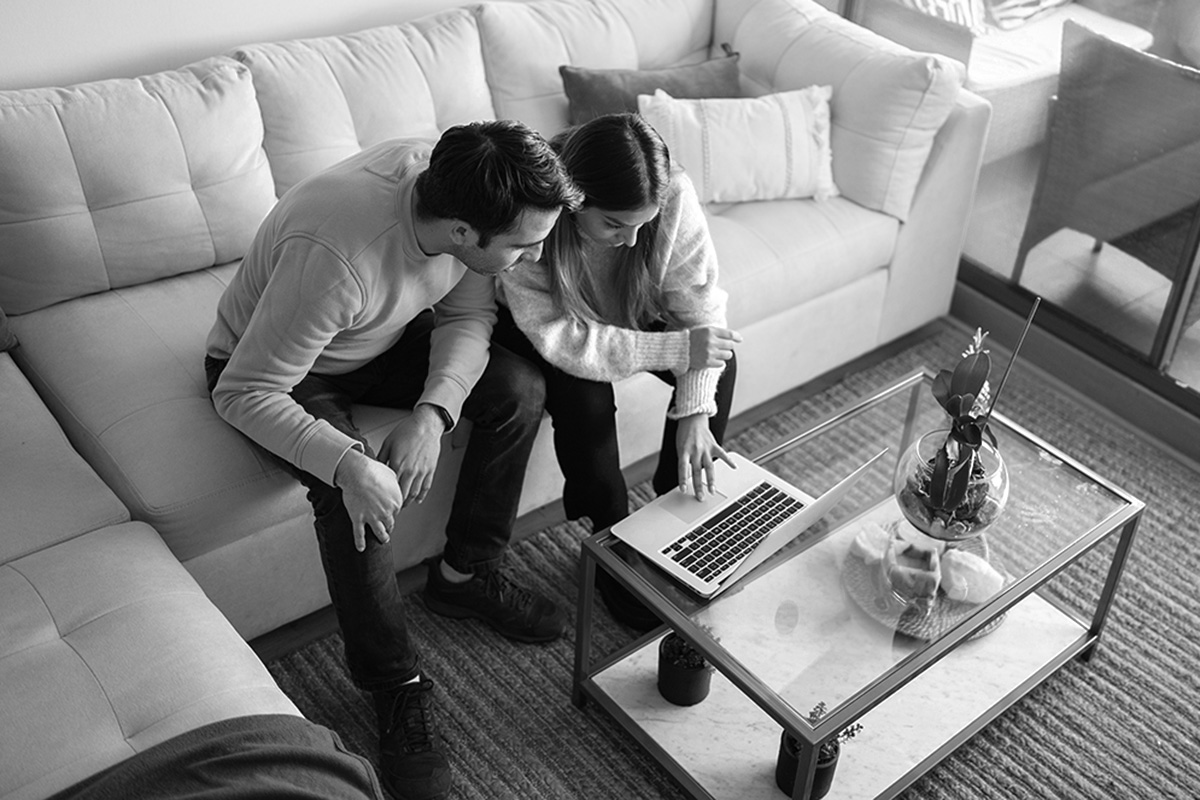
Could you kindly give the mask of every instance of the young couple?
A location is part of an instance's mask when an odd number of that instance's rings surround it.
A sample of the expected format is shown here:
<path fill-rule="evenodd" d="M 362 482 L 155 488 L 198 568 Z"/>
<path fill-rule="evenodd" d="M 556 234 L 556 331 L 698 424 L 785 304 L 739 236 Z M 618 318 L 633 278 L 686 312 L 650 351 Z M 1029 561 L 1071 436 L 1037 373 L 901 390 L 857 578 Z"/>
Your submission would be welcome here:
<path fill-rule="evenodd" d="M 516 514 L 524 472 L 543 411 L 552 415 L 568 513 L 606 526 L 628 514 L 626 490 L 619 468 L 611 381 L 639 371 L 650 370 L 676 385 L 654 487 L 661 492 L 684 485 L 699 495 L 711 487 L 712 460 L 726 457 L 720 445 L 732 395 L 734 333 L 724 328 L 725 295 L 716 287 L 716 262 L 697 198 L 685 176 L 672 170 L 662 141 L 640 117 L 618 114 L 569 131 L 552 145 L 518 122 L 484 122 L 450 128 L 436 144 L 398 139 L 378 145 L 292 187 L 269 213 L 223 298 L 207 342 L 205 366 L 214 405 L 223 418 L 280 459 L 308 490 L 323 564 L 354 682 L 372 695 L 378 717 L 383 783 L 399 798 L 434 798 L 449 793 L 450 769 L 433 727 L 432 681 L 423 674 L 395 579 L 390 541 L 397 512 L 424 499 L 432 484 L 443 435 L 463 415 L 474 423 L 446 528 L 447 542 L 441 561 L 431 567 L 422 598 L 432 612 L 482 620 L 507 637 L 528 643 L 554 640 L 566 624 L 563 609 L 507 579 L 501 566 Z M 412 409 L 374 451 L 356 427 L 350 409 L 355 402 Z M 643 610 L 610 585 L 604 597 L 640 627 L 653 623 Z M 507 307 L 496 310 L 497 275 Z"/>

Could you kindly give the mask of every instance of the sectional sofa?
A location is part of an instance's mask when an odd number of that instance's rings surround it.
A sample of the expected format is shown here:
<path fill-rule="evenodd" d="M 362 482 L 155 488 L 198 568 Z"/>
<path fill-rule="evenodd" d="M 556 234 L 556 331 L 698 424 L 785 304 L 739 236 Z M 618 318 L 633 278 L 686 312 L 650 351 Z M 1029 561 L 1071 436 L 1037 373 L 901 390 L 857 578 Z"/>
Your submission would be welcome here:
<path fill-rule="evenodd" d="M 534 0 L 455 7 L 412 21 L 341 36 L 253 44 L 163 73 L 70 86 L 0 92 L 0 341 L 8 345 L 0 369 L 5 412 L 0 590 L 0 797 L 38 798 L 198 724 L 251 714 L 296 714 L 243 643 L 329 603 L 303 490 L 253 445 L 217 417 L 204 390 L 203 345 L 217 303 L 254 231 L 279 194 L 312 173 L 379 141 L 398 136 L 435 136 L 449 125 L 481 118 L 519 118 L 549 136 L 569 122 L 559 66 L 640 71 L 693 66 L 736 51 L 738 95 L 756 97 L 817 85 L 830 86 L 832 173 L 840 194 L 827 199 L 766 197 L 709 205 L 709 222 L 730 299 L 729 322 L 743 333 L 734 413 L 744 411 L 923 325 L 947 311 L 989 121 L 990 105 L 961 87 L 965 70 L 949 58 L 913 52 L 845 21 L 811 0 Z M 398 571 L 440 551 L 454 477 L 470 426 L 464 422 L 449 436 L 432 498 L 403 514 L 395 549 Z M 654 379 L 641 375 L 618 385 L 618 417 L 626 466 L 655 453 L 667 393 Z M 527 474 L 521 511 L 532 511 L 555 500 L 562 490 L 546 423 Z M 378 438 L 404 412 L 363 407 L 358 418 Z M 109 654 L 106 676 L 66 632 L 69 627 Z M 30 725 L 47 732 L 43 739 L 11 733 Z M 121 697 L 137 708 L 136 723 L 122 716 Z M 50 648 L 63 666 L 42 667 Z"/>

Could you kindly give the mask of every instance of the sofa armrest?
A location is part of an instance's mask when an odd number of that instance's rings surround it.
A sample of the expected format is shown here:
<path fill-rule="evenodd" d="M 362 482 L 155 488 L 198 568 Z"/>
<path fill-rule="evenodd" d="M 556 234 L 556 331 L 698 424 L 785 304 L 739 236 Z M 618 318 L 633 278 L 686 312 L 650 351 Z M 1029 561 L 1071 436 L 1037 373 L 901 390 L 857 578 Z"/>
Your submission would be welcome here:
<path fill-rule="evenodd" d="M 861 206 L 905 220 L 934 139 L 955 106 L 955 99 L 967 76 L 963 64 L 940 54 L 918 53 L 843 18 L 811 0 L 718 0 L 713 41 L 728 41 L 741 55 L 740 72 L 744 90 L 751 96 L 815 86 L 831 86 L 831 136 L 833 177 L 842 195 Z"/>
<path fill-rule="evenodd" d="M 968 28 L 930 15 L 889 0 L 853 0 L 849 8 L 848 18 L 864 27 L 918 52 L 928 52 L 939 53 L 959 61 L 965 65 L 969 63 L 974 36 Z"/>
<path fill-rule="evenodd" d="M 933 318 L 945 314 L 949 308 L 985 149 L 992 108 L 988 101 L 966 90 L 961 90 L 955 108 L 937 135 L 917 189 L 908 219 L 900 229 L 890 270 L 888 293 L 877 341 L 887 342 L 909 331 L 912 318 Z"/>

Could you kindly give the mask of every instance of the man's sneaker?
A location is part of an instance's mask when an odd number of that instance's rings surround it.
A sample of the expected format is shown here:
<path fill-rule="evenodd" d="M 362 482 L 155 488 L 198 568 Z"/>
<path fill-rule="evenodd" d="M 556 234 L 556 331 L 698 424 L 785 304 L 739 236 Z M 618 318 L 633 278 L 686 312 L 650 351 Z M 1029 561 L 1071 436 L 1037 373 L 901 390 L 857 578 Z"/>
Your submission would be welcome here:
<path fill-rule="evenodd" d="M 565 613 L 551 601 L 513 583 L 498 568 L 476 575 L 466 582 L 456 583 L 442 577 L 439 561 L 430 563 L 428 578 L 423 596 L 426 605 L 433 613 L 454 618 L 475 618 L 484 621 L 505 637 L 522 642 L 549 642 L 559 637 L 565 626 Z"/>
<path fill-rule="evenodd" d="M 448 796 L 451 785 L 451 773 L 447 757 L 437 749 L 439 744 L 433 717 L 433 683 L 422 676 L 419 681 L 404 685 L 394 691 L 373 693 L 380 733 L 381 772 L 384 785 L 397 800 L 437 800 Z"/>

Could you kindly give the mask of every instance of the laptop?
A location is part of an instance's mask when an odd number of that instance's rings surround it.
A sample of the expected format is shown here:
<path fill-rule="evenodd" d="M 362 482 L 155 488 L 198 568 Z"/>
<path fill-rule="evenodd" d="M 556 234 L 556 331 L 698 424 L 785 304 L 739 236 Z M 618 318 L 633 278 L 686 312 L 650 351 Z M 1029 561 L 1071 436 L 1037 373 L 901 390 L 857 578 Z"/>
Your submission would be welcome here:
<path fill-rule="evenodd" d="M 714 598 L 830 512 L 870 466 L 888 451 L 886 447 L 818 498 L 810 495 L 738 453 L 729 453 L 736 469 L 719 460 L 716 464 L 715 491 L 700 502 L 693 494 L 675 490 L 658 497 L 611 527 L 611 533 L 701 597 Z"/>

